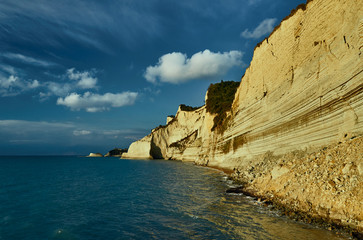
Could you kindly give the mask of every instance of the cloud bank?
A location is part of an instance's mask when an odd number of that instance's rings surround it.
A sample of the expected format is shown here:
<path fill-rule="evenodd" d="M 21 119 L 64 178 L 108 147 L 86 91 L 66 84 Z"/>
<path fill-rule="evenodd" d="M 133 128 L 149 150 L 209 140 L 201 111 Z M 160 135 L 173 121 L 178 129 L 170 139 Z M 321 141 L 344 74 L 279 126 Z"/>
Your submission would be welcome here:
<path fill-rule="evenodd" d="M 0 120 L 0 133 L 2 136 L 6 136 L 10 134 L 14 138 L 8 138 L 11 139 L 16 140 L 20 138 L 23 140 L 25 139 L 23 138 L 29 134 L 36 134 L 40 135 L 45 134 L 53 135 L 55 133 L 64 132 L 70 129 L 74 128 L 74 125 L 70 123 L 48 122 L 44 121 L 40 121 L 14 120 Z M 28 139 L 33 139 L 29 137 Z M 1 140 L 6 140 L 5 138 Z"/>
<path fill-rule="evenodd" d="M 268 18 L 264 20 L 252 31 L 252 32 L 247 29 L 246 29 L 241 33 L 241 37 L 249 39 L 257 39 L 263 36 L 267 35 L 272 32 L 277 21 L 277 19 L 275 18 Z"/>
<path fill-rule="evenodd" d="M 239 51 L 233 51 L 221 53 L 220 52 L 214 53 L 207 49 L 202 52 L 195 53 L 191 58 L 187 58 L 187 55 L 179 52 L 175 52 L 163 55 L 155 66 L 151 66 L 147 67 L 144 77 L 151 83 L 164 82 L 176 84 L 185 82 L 196 79 L 214 79 L 222 76 L 228 72 L 233 67 L 242 65 L 242 53 Z"/>
<path fill-rule="evenodd" d="M 10 119 L 0 119 L 0 155 L 7 155 L 21 154 L 29 155 L 68 154 L 74 154 L 85 155 L 91 151 L 98 151 L 106 153 L 110 148 L 110 146 L 128 146 L 131 142 L 130 137 L 138 139 L 144 136 L 151 130 L 147 129 L 139 129 L 135 128 L 127 129 L 108 129 L 104 126 L 95 126 L 91 127 L 78 122 L 60 122 L 34 121 Z"/>
<path fill-rule="evenodd" d="M 101 95 L 87 92 L 82 95 L 76 93 L 72 93 L 64 98 L 60 97 L 57 101 L 57 105 L 63 105 L 69 108 L 74 111 L 78 111 L 84 108 L 88 112 L 99 112 L 103 111 L 108 110 L 112 107 L 120 107 L 128 105 L 133 105 L 139 93 L 133 92 L 127 92 L 112 94 L 114 93 L 108 93 Z"/>

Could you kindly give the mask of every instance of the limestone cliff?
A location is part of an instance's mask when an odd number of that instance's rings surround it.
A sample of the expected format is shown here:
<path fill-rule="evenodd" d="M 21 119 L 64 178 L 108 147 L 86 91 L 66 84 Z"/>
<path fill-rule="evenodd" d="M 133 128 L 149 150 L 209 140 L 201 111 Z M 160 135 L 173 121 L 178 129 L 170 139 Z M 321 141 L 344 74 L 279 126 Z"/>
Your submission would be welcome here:
<path fill-rule="evenodd" d="M 122 154 L 122 158 L 160 159 L 175 159 L 187 161 L 195 161 L 197 154 L 198 156 L 202 146 L 202 142 L 209 138 L 211 134 L 210 130 L 213 125 L 213 116 L 207 113 L 206 112 L 205 106 L 193 111 L 185 111 L 179 108 L 174 118 L 167 121 L 167 125 L 158 127 L 152 130 L 152 133 L 138 141 L 131 144 L 127 153 Z"/>
<path fill-rule="evenodd" d="M 363 183 L 362 162 L 363 149 L 360 143 L 363 132 L 363 63 L 362 59 L 363 37 L 363 2 L 359 0 L 314 0 L 300 6 L 275 29 L 272 34 L 257 46 L 252 60 L 242 79 L 234 99 L 231 111 L 227 115 L 224 131 L 212 130 L 214 116 L 207 112 L 205 107 L 192 111 L 178 110 L 174 119 L 168 119 L 168 124 L 153 130 L 151 134 L 136 142 L 132 143 L 125 158 L 159 158 L 192 161 L 198 164 L 236 170 L 235 176 L 247 183 L 246 188 L 262 196 L 275 196 L 274 200 L 293 206 L 293 210 L 305 212 L 313 216 L 320 216 L 333 221 L 338 224 L 363 231 L 362 195 Z M 341 152 L 321 152 L 324 147 L 331 149 L 339 148 L 340 141 L 352 147 L 348 161 Z M 324 184 L 303 174 L 310 171 L 315 174 L 317 179 L 324 179 Z M 308 196 L 313 193 L 318 197 L 320 188 L 324 188 L 322 198 Z M 339 205 L 334 206 L 333 200 L 339 191 Z M 332 168 L 332 173 L 324 175 L 328 166 Z M 280 183 L 279 187 L 274 187 L 268 182 Z M 308 191 L 293 191 L 294 187 Z"/>

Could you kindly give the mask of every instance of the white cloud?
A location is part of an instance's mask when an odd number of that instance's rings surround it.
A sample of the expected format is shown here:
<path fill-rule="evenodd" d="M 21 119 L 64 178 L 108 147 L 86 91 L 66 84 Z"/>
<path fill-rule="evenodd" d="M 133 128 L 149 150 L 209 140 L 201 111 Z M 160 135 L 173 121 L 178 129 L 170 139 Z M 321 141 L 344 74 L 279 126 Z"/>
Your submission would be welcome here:
<path fill-rule="evenodd" d="M 77 84 L 77 86 L 83 89 L 88 89 L 95 88 L 98 80 L 96 79 L 98 78 L 94 77 L 94 72 L 90 71 L 86 71 L 82 72 L 77 71 L 73 68 L 67 70 L 67 75 L 69 79 L 78 81 Z"/>
<path fill-rule="evenodd" d="M 7 78 L 0 78 L 0 86 L 1 88 L 5 88 L 6 89 L 11 87 L 12 86 L 20 85 L 17 83 L 19 83 L 18 78 L 16 76 L 12 75 L 11 75 Z"/>
<path fill-rule="evenodd" d="M 246 29 L 241 33 L 241 37 L 246 38 L 248 38 L 257 39 L 270 33 L 271 33 L 274 28 L 274 26 L 277 21 L 277 19 L 275 18 L 269 18 L 264 20 L 252 31 L 252 32 L 247 29 Z"/>
<path fill-rule="evenodd" d="M 21 54 L 15 53 L 3 53 L 2 56 L 9 59 L 22 62 L 25 63 L 37 66 L 46 67 L 57 65 L 55 63 L 42 60 L 41 60 L 31 57 L 26 56 Z"/>
<path fill-rule="evenodd" d="M 88 135 L 92 133 L 91 131 L 85 130 L 74 130 L 73 133 L 73 135 L 78 136 Z"/>
<path fill-rule="evenodd" d="M 49 96 L 53 95 L 60 96 L 64 96 L 68 94 L 69 94 L 70 91 L 74 90 L 74 86 L 68 83 L 47 82 L 46 82 L 45 85 L 46 86 L 48 91 L 49 91 L 47 95 Z"/>
<path fill-rule="evenodd" d="M 103 95 L 87 92 L 82 95 L 81 94 L 73 93 L 63 98 L 58 98 L 57 105 L 63 105 L 77 111 L 84 109 L 88 112 L 98 112 L 108 110 L 112 107 L 120 107 L 134 104 L 135 101 L 139 93 L 133 92 L 126 92 L 114 94 L 112 93 L 107 93 Z"/>
<path fill-rule="evenodd" d="M 1 75 L 0 76 L 0 95 L 4 97 L 5 96 L 15 96 L 21 93 L 22 92 L 32 89 L 38 88 L 41 84 L 36 80 L 30 81 L 32 80 L 23 80 L 18 77 L 14 75 L 10 75 L 9 77 L 5 77 Z"/>
<path fill-rule="evenodd" d="M 11 66 L 7 65 L 5 65 L 1 64 L 0 67 L 2 70 L 3 71 L 9 74 L 14 75 L 16 74 L 15 68 Z"/>
<path fill-rule="evenodd" d="M 166 54 L 159 58 L 159 62 L 154 66 L 148 66 L 144 75 L 147 81 L 154 83 L 159 79 L 160 82 L 176 83 L 180 83 L 195 79 L 212 79 L 223 76 L 230 69 L 235 66 L 240 66 L 242 63 L 242 53 L 239 51 L 233 51 L 221 53 L 220 52 L 214 53 L 207 49 L 202 52 L 195 53 L 191 58 L 187 58 L 187 55 L 177 52 Z"/>
<path fill-rule="evenodd" d="M 33 80 L 32 82 L 28 82 L 27 84 L 28 88 L 32 89 L 35 88 L 39 87 L 40 85 L 39 81 L 37 80 Z"/>
<path fill-rule="evenodd" d="M 42 87 L 42 91 L 39 94 L 41 101 L 45 100 L 51 96 L 67 96 L 70 92 L 81 89 L 96 89 L 98 88 L 97 84 L 98 80 L 95 76 L 96 70 L 83 71 L 78 71 L 73 68 L 68 69 L 65 74 L 57 77 L 64 80 L 58 82 L 52 81 L 48 81 L 41 83 L 37 80 L 26 80 L 22 79 L 18 76 L 17 69 L 11 66 L 5 65 L 0 65 L 0 96 L 15 96 L 28 90 L 34 89 Z"/>
<path fill-rule="evenodd" d="M 15 96 L 25 91 L 42 87 L 42 90 L 39 94 L 41 100 L 44 100 L 53 95 L 58 96 L 66 96 L 72 91 L 79 89 L 92 89 L 97 88 L 97 79 L 94 75 L 96 70 L 85 71 L 81 72 L 77 71 L 73 68 L 67 70 L 65 75 L 59 76 L 56 77 L 60 78 L 64 78 L 65 81 L 56 82 L 52 81 L 49 81 L 41 83 L 37 80 L 25 80 L 18 77 L 17 71 L 13 67 L 6 65 L 0 65 L 0 70 L 4 71 L 0 72 L 0 96 Z"/>
<path fill-rule="evenodd" d="M 58 96 L 64 96 L 68 95 L 72 91 L 79 89 L 93 89 L 98 87 L 97 84 L 98 79 L 94 76 L 96 71 L 94 70 L 85 71 L 81 72 L 74 69 L 76 68 L 69 68 L 63 76 L 67 82 L 60 82 L 48 81 L 43 84 L 46 88 L 47 91 L 39 93 L 41 100 L 45 100 L 53 95 Z"/>

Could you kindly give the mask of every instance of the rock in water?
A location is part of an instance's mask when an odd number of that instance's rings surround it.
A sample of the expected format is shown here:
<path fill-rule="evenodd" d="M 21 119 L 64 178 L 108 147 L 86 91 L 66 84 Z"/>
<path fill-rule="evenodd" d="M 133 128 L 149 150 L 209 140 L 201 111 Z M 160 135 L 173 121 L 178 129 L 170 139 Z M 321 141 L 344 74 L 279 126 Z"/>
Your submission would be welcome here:
<path fill-rule="evenodd" d="M 124 149 L 116 148 L 110 151 L 105 155 L 103 156 L 108 157 L 121 157 L 124 152 L 125 154 L 128 150 L 129 149 Z"/>
<path fill-rule="evenodd" d="M 86 157 L 102 157 L 104 156 L 100 153 L 91 153 Z"/>

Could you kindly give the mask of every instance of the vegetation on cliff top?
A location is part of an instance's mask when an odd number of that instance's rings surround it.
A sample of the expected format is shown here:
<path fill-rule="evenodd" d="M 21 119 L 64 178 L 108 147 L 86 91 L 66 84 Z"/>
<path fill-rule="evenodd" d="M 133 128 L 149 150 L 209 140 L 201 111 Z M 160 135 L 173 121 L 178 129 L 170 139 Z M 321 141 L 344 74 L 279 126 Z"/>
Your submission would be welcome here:
<path fill-rule="evenodd" d="M 207 96 L 206 107 L 207 112 L 211 113 L 216 115 L 214 119 L 214 125 L 212 131 L 217 128 L 223 132 L 225 129 L 224 124 L 226 121 L 226 116 L 227 116 L 226 112 L 231 110 L 231 108 L 235 95 L 237 89 L 241 82 L 227 81 L 223 81 L 223 80 L 219 83 L 209 85 Z"/>
<path fill-rule="evenodd" d="M 119 156 L 123 155 L 121 154 L 124 153 L 128 151 L 127 147 L 126 149 L 115 148 L 111 150 L 104 156 L 106 157 Z"/>
<path fill-rule="evenodd" d="M 201 106 L 199 107 L 194 107 L 183 104 L 181 104 L 180 107 L 181 111 L 194 111 L 200 108 L 201 108 Z"/>

